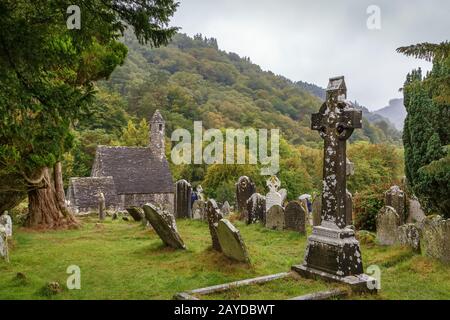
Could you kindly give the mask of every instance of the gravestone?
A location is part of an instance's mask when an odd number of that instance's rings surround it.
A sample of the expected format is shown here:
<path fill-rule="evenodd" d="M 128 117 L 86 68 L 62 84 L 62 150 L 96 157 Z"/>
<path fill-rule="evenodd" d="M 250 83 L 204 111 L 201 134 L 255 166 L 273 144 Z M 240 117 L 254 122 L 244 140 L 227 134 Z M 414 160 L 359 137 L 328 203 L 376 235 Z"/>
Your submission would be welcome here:
<path fill-rule="evenodd" d="M 204 190 L 203 189 L 201 185 L 198 185 L 196 188 L 197 195 L 199 199 L 200 200 L 205 201 L 205 197 L 203 193 Z"/>
<path fill-rule="evenodd" d="M 276 204 L 272 206 L 266 214 L 266 225 L 265 223 L 266 228 L 277 230 L 283 230 L 285 225 L 285 216 L 284 209 L 279 205 Z"/>
<path fill-rule="evenodd" d="M 126 208 L 127 212 L 131 215 L 134 220 L 138 222 L 142 220 L 144 217 L 145 216 L 143 210 L 139 207 L 128 207 L 130 208 Z"/>
<path fill-rule="evenodd" d="M 321 204 L 322 202 L 321 195 L 317 195 L 313 201 L 313 207 L 312 211 L 313 221 L 313 226 L 319 226 L 321 223 Z"/>
<path fill-rule="evenodd" d="M 353 225 L 353 218 L 352 214 L 353 210 L 352 201 L 352 195 L 347 189 L 346 192 L 346 209 L 345 222 L 347 226 Z"/>
<path fill-rule="evenodd" d="M 419 253 L 420 253 L 421 250 L 420 245 L 420 232 L 418 227 L 414 224 L 406 224 L 399 226 L 397 230 L 397 235 L 399 244 L 411 247 L 414 252 Z"/>
<path fill-rule="evenodd" d="M 231 212 L 231 207 L 228 201 L 225 201 L 221 208 L 221 211 L 224 216 L 226 216 L 230 214 Z"/>
<path fill-rule="evenodd" d="M 5 261 L 9 262 L 9 254 L 8 241 L 8 237 L 6 233 L 6 229 L 4 225 L 2 224 L 0 224 L 0 257 L 4 259 Z"/>
<path fill-rule="evenodd" d="M 296 200 L 289 202 L 286 207 L 284 215 L 285 217 L 285 229 L 296 231 L 302 233 L 306 233 L 306 220 L 307 214 L 304 207 L 300 201 Z"/>
<path fill-rule="evenodd" d="M 312 278 L 320 277 L 332 281 L 340 281 L 351 285 L 354 290 L 370 290 L 368 283 L 376 280 L 364 274 L 359 243 L 355 237 L 355 231 L 346 227 L 346 141 L 351 135 L 354 129 L 362 127 L 362 111 L 355 108 L 345 99 L 347 90 L 343 76 L 330 79 L 326 92 L 326 102 L 322 104 L 318 113 L 312 115 L 311 122 L 311 128 L 318 131 L 324 143 L 323 180 L 321 215 L 322 221 L 320 226 L 314 226 L 312 234 L 309 238 L 303 264 L 291 267 L 302 276 Z"/>
<path fill-rule="evenodd" d="M 217 234 L 217 229 L 219 221 L 223 218 L 222 214 L 219 209 L 215 200 L 211 199 L 207 201 L 206 206 L 206 212 L 208 223 L 210 233 L 212 241 L 212 248 L 217 251 L 222 251 L 220 245 Z"/>
<path fill-rule="evenodd" d="M 198 200 L 194 201 L 192 209 L 193 219 L 204 220 L 205 220 L 205 202 L 202 200 Z"/>
<path fill-rule="evenodd" d="M 425 255 L 439 260 L 445 263 L 450 264 L 450 219 L 445 220 L 440 216 L 429 216 L 424 219 L 421 224 L 422 238 L 422 245 L 423 251 Z"/>
<path fill-rule="evenodd" d="M 3 225 L 5 229 L 5 233 L 7 237 L 11 238 L 12 236 L 13 226 L 11 217 L 8 213 L 7 210 L 5 213 L 0 216 L 0 225 Z"/>
<path fill-rule="evenodd" d="M 258 193 L 254 193 L 247 201 L 247 210 L 248 214 L 246 222 L 248 224 L 254 223 L 259 221 L 265 224 L 266 214 L 266 198 L 260 194 Z"/>
<path fill-rule="evenodd" d="M 183 179 L 176 182 L 175 203 L 175 218 L 192 218 L 191 206 L 191 202 L 192 188 L 189 182 Z"/>
<path fill-rule="evenodd" d="M 397 233 L 397 228 L 401 225 L 400 218 L 393 207 L 388 206 L 384 206 L 377 215 L 376 220 L 376 231 L 378 243 L 381 245 L 392 245 L 396 243 L 398 238 Z"/>
<path fill-rule="evenodd" d="M 267 181 L 266 183 L 267 187 L 268 185 L 269 191 L 266 195 L 266 213 L 268 212 L 271 207 L 275 205 L 282 206 L 282 197 L 283 197 L 278 191 L 279 188 L 281 184 L 280 180 L 275 176 L 271 176 Z"/>
<path fill-rule="evenodd" d="M 406 213 L 406 197 L 405 193 L 397 186 L 395 185 L 389 188 L 389 190 L 385 192 L 385 206 L 389 206 L 393 207 L 400 218 L 400 223 L 403 224 L 405 223 L 407 218 Z"/>
<path fill-rule="evenodd" d="M 247 217 L 247 208 L 246 203 L 252 194 L 256 192 L 256 188 L 254 183 L 249 177 L 245 176 L 241 176 L 236 184 L 236 200 L 237 210 L 239 214 L 239 219 L 243 219 Z"/>
<path fill-rule="evenodd" d="M 99 220 L 102 221 L 104 220 L 106 216 L 106 211 L 105 213 L 106 208 L 105 203 L 105 197 L 103 193 L 104 192 L 98 192 L 98 206 L 99 216 Z"/>
<path fill-rule="evenodd" d="M 421 207 L 420 202 L 415 198 L 413 198 L 409 200 L 409 206 L 408 217 L 406 222 L 409 223 L 421 222 L 427 217 Z"/>
<path fill-rule="evenodd" d="M 161 239 L 165 245 L 177 249 L 186 249 L 186 247 L 178 232 L 175 219 L 173 215 L 169 212 L 161 209 L 150 203 L 148 203 L 143 206 L 145 217 L 151 225 Z"/>
<path fill-rule="evenodd" d="M 281 199 L 281 205 L 283 206 L 285 201 L 287 197 L 287 190 L 285 188 L 281 188 L 283 189 L 278 190 L 279 195 L 280 193 Z"/>
<path fill-rule="evenodd" d="M 233 226 L 227 219 L 221 219 L 218 223 L 217 234 L 221 249 L 225 256 L 230 258 L 241 262 L 245 262 L 249 263 L 250 261 L 247 249 L 238 229 Z"/>

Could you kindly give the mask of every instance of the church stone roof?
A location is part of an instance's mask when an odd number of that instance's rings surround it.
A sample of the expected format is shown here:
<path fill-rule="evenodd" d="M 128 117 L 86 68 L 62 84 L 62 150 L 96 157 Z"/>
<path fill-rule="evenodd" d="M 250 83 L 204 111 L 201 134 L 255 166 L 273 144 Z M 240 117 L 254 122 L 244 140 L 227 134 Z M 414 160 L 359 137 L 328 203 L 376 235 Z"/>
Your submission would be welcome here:
<path fill-rule="evenodd" d="M 168 162 L 165 158 L 160 158 L 154 155 L 148 147 L 122 147 L 98 146 L 91 176 L 95 177 L 106 176 L 112 176 L 118 194 L 140 194 L 163 193 L 174 193 L 174 188 L 173 181 Z"/>
<path fill-rule="evenodd" d="M 109 176 L 103 177 L 81 177 L 71 178 L 69 182 L 68 194 L 67 198 L 70 202 L 70 206 L 78 208 L 82 211 L 92 208 L 96 208 L 98 205 L 98 193 L 99 191 L 103 193 L 105 197 L 105 204 L 107 208 L 112 207 L 117 207 L 119 204 L 118 198 L 114 183 L 113 177 Z"/>
<path fill-rule="evenodd" d="M 154 113 L 151 120 L 152 123 L 157 122 L 164 122 L 164 120 L 158 109 L 157 109 Z"/>

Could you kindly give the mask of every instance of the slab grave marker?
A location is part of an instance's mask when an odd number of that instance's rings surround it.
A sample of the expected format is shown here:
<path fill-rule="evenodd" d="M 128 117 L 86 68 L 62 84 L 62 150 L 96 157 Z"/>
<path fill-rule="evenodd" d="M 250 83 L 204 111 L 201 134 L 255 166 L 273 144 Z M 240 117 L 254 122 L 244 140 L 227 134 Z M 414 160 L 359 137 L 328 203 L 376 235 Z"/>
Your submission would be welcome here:
<path fill-rule="evenodd" d="M 217 251 L 222 251 L 218 238 L 217 233 L 217 229 L 219 221 L 223 218 L 223 216 L 219 209 L 217 204 L 215 200 L 213 199 L 209 199 L 206 204 L 206 214 L 208 222 L 209 229 L 212 241 L 212 248 Z"/>
<path fill-rule="evenodd" d="M 246 221 L 247 224 L 255 223 L 256 222 L 261 222 L 265 225 L 266 213 L 266 198 L 260 194 L 258 193 L 254 193 L 247 201 L 247 209 L 248 215 Z"/>
<path fill-rule="evenodd" d="M 161 209 L 150 203 L 148 203 L 143 206 L 145 217 L 151 225 L 166 246 L 169 246 L 176 249 L 186 249 L 186 247 L 178 232 L 175 219 L 173 215 L 169 212 Z"/>
<path fill-rule="evenodd" d="M 238 229 L 234 226 L 226 219 L 221 219 L 218 223 L 217 234 L 221 249 L 225 256 L 230 258 L 241 262 L 245 262 L 249 263 L 250 261 L 247 249 Z"/>
<path fill-rule="evenodd" d="M 206 205 L 204 201 L 199 199 L 199 200 L 194 201 L 193 205 L 192 210 L 193 219 L 201 220 L 205 220 L 205 205 Z"/>
<path fill-rule="evenodd" d="M 420 241 L 420 233 L 419 229 L 415 224 L 409 223 L 410 224 L 405 224 L 398 227 L 397 232 L 398 240 L 399 244 L 410 247 L 414 252 L 419 253 L 421 252 Z"/>
<path fill-rule="evenodd" d="M 314 226 L 312 234 L 308 239 L 308 243 L 303 264 L 291 267 L 302 276 L 313 278 L 319 277 L 329 280 L 340 281 L 351 285 L 354 290 L 369 291 L 373 287 L 367 284 L 376 280 L 364 274 L 359 243 L 355 237 L 355 232 L 346 225 L 346 141 L 351 135 L 354 129 L 362 127 L 362 111 L 354 109 L 346 99 L 347 88 L 343 77 L 330 78 L 326 93 L 326 101 L 321 107 L 318 113 L 312 115 L 311 122 L 311 128 L 318 131 L 324 142 L 323 183 L 321 212 L 322 221 L 320 226 Z"/>
<path fill-rule="evenodd" d="M 272 206 L 266 214 L 266 225 L 265 223 L 266 228 L 276 230 L 283 230 L 285 226 L 285 216 L 284 209 L 279 205 L 276 204 Z"/>
<path fill-rule="evenodd" d="M 192 188 L 190 183 L 183 179 L 176 182 L 175 201 L 175 218 L 192 218 L 191 201 Z"/>
<path fill-rule="evenodd" d="M 393 207 L 388 206 L 384 206 L 377 215 L 376 222 L 376 230 L 377 240 L 380 245 L 393 245 L 397 242 L 398 238 L 397 231 L 398 228 L 401 224 L 400 218 Z"/>
<path fill-rule="evenodd" d="M 406 212 L 406 197 L 405 193 L 401 190 L 399 186 L 393 185 L 395 186 L 390 187 L 390 189 L 385 192 L 385 206 L 389 206 L 393 207 L 399 216 L 400 218 L 400 223 L 403 224 L 405 223 L 407 219 Z"/>
<path fill-rule="evenodd" d="M 285 214 L 285 229 L 296 231 L 302 233 L 306 233 L 306 220 L 307 214 L 304 207 L 300 201 L 296 200 L 290 202 L 286 205 L 284 216 Z"/>
<path fill-rule="evenodd" d="M 239 214 L 239 219 L 245 219 L 247 215 L 247 208 L 246 203 L 252 194 L 256 192 L 256 188 L 254 183 L 249 177 L 245 176 L 241 176 L 236 184 L 236 200 L 237 210 Z"/>

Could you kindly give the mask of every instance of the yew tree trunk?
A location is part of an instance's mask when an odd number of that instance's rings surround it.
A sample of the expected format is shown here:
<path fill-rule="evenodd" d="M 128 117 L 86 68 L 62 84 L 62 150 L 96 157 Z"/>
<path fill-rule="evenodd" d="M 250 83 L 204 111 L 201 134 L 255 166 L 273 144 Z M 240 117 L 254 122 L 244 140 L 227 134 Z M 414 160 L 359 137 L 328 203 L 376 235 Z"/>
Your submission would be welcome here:
<path fill-rule="evenodd" d="M 27 227 L 39 229 L 46 229 L 65 228 L 77 225 L 77 222 L 67 208 L 64 201 L 64 193 L 62 183 L 62 177 L 60 163 L 59 168 L 55 168 L 54 173 L 54 177 L 59 176 L 61 177 L 60 181 L 57 179 L 53 182 L 48 168 L 45 168 L 43 174 L 44 185 L 32 187 L 28 192 L 29 206 L 28 204 L 29 211 L 26 223 Z"/>

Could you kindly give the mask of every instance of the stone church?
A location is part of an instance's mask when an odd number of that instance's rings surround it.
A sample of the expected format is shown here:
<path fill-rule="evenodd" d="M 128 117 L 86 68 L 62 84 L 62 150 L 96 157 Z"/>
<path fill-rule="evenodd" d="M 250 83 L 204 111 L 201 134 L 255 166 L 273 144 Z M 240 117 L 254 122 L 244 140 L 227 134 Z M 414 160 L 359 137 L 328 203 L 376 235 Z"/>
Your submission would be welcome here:
<path fill-rule="evenodd" d="M 106 207 L 110 210 L 122 210 L 134 206 L 141 206 L 148 202 L 162 205 L 173 212 L 174 196 L 174 185 L 168 162 L 165 155 L 165 122 L 158 110 L 156 110 L 150 122 L 150 139 L 148 147 L 98 146 L 90 177 L 80 178 L 71 178 L 67 194 L 68 205 L 76 212 L 87 212 L 97 210 L 98 197 L 99 191 L 105 195 Z"/>

